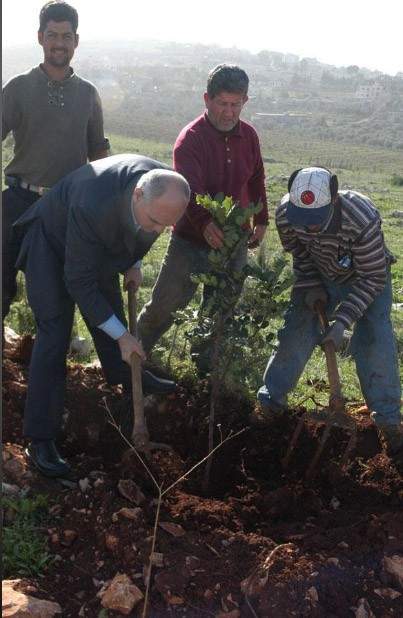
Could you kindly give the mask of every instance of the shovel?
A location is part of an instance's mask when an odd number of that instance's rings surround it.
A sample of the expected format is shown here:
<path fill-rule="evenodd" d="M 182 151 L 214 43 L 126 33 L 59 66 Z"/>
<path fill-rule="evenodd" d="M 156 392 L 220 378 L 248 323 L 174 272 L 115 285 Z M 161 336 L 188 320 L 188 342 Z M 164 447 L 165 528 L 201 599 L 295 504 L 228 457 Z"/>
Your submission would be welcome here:
<path fill-rule="evenodd" d="M 149 459 L 151 449 L 171 450 L 168 445 L 160 443 L 150 442 L 144 411 L 144 402 L 142 386 L 142 373 L 141 358 L 134 352 L 131 357 L 131 368 L 132 390 L 133 410 L 134 420 L 132 436 L 132 442 L 136 449 L 146 454 Z M 137 338 L 137 304 L 136 291 L 134 282 L 130 281 L 127 286 L 128 298 L 129 328 L 130 334 Z"/>
<path fill-rule="evenodd" d="M 314 477 L 318 463 L 333 426 L 343 427 L 350 435 L 348 443 L 341 460 L 341 465 L 343 469 L 346 465 L 351 453 L 356 444 L 356 436 L 357 430 L 355 421 L 346 411 L 344 398 L 342 394 L 341 386 L 337 363 L 335 347 L 332 341 L 322 344 L 326 359 L 327 371 L 329 381 L 330 393 L 328 408 L 323 412 L 316 413 L 306 412 L 300 419 L 292 437 L 286 454 L 282 462 L 284 468 L 288 467 L 291 455 L 295 448 L 298 438 L 307 419 L 316 422 L 325 423 L 325 427 L 318 446 L 306 473 L 307 480 L 311 480 Z M 315 304 L 315 311 L 317 312 L 323 334 L 327 331 L 329 325 L 323 302 L 319 301 Z"/>

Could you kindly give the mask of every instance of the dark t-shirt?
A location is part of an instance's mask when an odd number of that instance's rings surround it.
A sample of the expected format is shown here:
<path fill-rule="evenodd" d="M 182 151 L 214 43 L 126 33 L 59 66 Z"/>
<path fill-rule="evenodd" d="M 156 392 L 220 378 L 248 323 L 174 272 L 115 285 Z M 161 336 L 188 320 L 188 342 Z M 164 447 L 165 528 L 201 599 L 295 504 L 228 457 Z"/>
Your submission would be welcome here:
<path fill-rule="evenodd" d="M 11 130 L 15 139 L 14 157 L 6 168 L 5 173 L 19 178 L 31 184 L 47 187 L 51 187 L 64 176 L 86 163 L 95 154 L 110 147 L 104 135 L 102 107 L 98 92 L 93 84 L 77 76 L 74 72 L 63 81 L 51 81 L 39 65 L 28 72 L 17 76 L 8 81 L 3 90 L 2 140 Z"/>

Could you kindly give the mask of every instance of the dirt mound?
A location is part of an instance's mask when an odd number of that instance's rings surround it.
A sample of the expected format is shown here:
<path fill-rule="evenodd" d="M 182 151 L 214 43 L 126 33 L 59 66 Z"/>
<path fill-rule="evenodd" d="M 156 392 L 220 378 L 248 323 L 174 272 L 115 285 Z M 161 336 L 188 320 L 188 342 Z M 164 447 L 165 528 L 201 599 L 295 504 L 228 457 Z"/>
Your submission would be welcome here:
<path fill-rule="evenodd" d="M 384 557 L 403 554 L 403 480 L 387 456 L 381 451 L 376 432 L 366 413 L 357 414 L 358 436 L 357 455 L 344 472 L 336 463 L 348 438 L 342 432 L 334 431 L 316 477 L 311 484 L 304 483 L 304 472 L 318 442 L 318 425 L 305 428 L 287 475 L 279 464 L 301 411 L 279 417 L 278 424 L 265 429 L 249 428 L 250 403 L 223 395 L 217 411 L 217 440 L 232 430 L 247 428 L 240 436 L 226 443 L 213 459 L 210 494 L 204 496 L 201 490 L 202 467 L 163 498 L 152 579 L 149 616 L 213 616 L 279 618 L 290 616 L 334 617 L 395 616 L 402 615 L 403 591 L 383 561 Z M 24 478 L 33 491 L 43 491 L 50 495 L 49 548 L 57 560 L 40 581 L 40 589 L 60 603 L 65 617 L 97 617 L 101 609 L 98 591 L 118 573 L 125 573 L 144 592 L 145 569 L 151 550 L 157 492 L 141 465 L 109 422 L 108 409 L 122 424 L 131 408 L 116 388 L 107 388 L 97 367 L 69 366 L 64 427 L 60 447 L 79 474 L 80 485 L 69 490 L 32 472 Z M 149 465 L 159 482 L 168 486 L 206 454 L 208 425 L 209 386 L 203 382 L 196 390 L 185 383 L 168 399 L 147 401 L 148 426 L 153 440 L 170 443 L 173 452 L 155 452 Z M 19 458 L 25 475 L 21 430 L 27 367 L 12 354 L 3 363 L 3 434 L 7 459 Z M 133 499 L 122 494 L 122 481 L 134 481 L 138 490 Z M 140 615 L 140 605 L 130 615 Z"/>

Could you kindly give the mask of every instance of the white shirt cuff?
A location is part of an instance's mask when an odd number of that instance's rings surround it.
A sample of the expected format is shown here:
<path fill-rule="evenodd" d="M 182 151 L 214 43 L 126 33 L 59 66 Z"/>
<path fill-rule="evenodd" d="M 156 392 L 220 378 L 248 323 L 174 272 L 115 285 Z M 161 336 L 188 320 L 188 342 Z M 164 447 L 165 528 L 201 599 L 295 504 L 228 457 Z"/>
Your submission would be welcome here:
<path fill-rule="evenodd" d="M 114 313 L 110 318 L 103 323 L 97 326 L 113 339 L 116 340 L 122 336 L 126 331 L 127 333 L 127 328 L 123 324 L 117 317 Z"/>

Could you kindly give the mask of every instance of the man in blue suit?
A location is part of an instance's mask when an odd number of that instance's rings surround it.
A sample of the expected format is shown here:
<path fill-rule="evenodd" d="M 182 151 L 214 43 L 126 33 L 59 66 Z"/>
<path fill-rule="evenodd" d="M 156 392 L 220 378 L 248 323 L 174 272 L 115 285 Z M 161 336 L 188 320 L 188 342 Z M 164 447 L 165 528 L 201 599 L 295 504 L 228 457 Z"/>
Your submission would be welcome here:
<path fill-rule="evenodd" d="M 90 331 L 107 380 L 111 384 L 130 385 L 130 359 L 133 352 L 145 359 L 141 343 L 127 331 L 118 274 L 124 272 L 124 282 L 134 281 L 137 288 L 141 281 L 140 261 L 165 227 L 173 225 L 184 214 L 190 195 L 188 183 L 182 176 L 161 163 L 140 155 L 115 155 L 86 165 L 64 178 L 14 224 L 25 234 L 17 264 L 25 273 L 28 300 L 35 316 L 37 331 L 31 361 L 24 419 L 24 435 L 31 440 L 26 452 L 43 475 L 61 477 L 70 474 L 70 466 L 58 453 L 55 442 L 59 430 L 63 408 L 66 373 L 66 356 L 69 344 L 75 304 L 79 307 Z M 173 382 L 158 379 L 149 372 L 143 372 L 143 385 L 150 392 L 170 392 L 175 386 Z"/>

